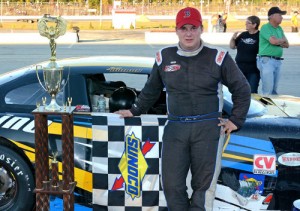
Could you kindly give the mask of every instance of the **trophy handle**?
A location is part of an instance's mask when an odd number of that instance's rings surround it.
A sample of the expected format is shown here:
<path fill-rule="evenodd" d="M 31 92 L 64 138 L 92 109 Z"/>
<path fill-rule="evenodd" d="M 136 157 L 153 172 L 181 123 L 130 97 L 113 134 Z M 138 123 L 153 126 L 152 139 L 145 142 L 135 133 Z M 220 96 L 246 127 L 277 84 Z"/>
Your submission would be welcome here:
<path fill-rule="evenodd" d="M 43 66 L 41 65 L 36 65 L 36 72 L 37 78 L 39 82 L 39 83 L 46 92 L 47 92 L 47 90 L 42 83 L 38 74 L 38 70 L 43 68 Z M 59 92 L 63 90 L 68 83 L 69 81 L 70 69 L 70 65 L 69 67 L 68 74 L 66 82 L 64 84 L 59 91 Z"/>
<path fill-rule="evenodd" d="M 69 81 L 70 71 L 70 65 L 69 67 L 67 79 L 63 86 L 61 88 L 59 92 L 62 92 L 60 91 L 64 90 L 65 86 L 67 85 Z M 62 77 L 63 79 L 63 75 L 62 73 Z"/>
<path fill-rule="evenodd" d="M 36 65 L 36 72 L 37 78 L 39 82 L 39 83 L 45 91 L 47 91 L 45 87 L 43 85 L 39 77 L 38 70 L 38 69 L 42 69 L 43 68 L 42 65 Z"/>

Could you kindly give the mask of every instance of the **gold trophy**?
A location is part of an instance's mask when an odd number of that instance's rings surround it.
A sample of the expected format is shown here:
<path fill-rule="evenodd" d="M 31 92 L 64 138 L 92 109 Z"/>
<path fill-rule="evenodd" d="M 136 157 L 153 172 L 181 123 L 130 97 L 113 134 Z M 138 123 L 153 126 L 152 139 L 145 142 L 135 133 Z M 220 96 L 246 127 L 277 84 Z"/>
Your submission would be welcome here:
<path fill-rule="evenodd" d="M 46 37 L 50 40 L 49 44 L 50 44 L 51 53 L 50 62 L 46 66 L 36 65 L 36 71 L 37 77 L 41 86 L 50 94 L 51 98 L 51 102 L 43 109 L 50 111 L 60 111 L 61 107 L 57 104 L 56 100 L 56 96 L 59 91 L 60 93 L 63 74 L 63 67 L 58 65 L 56 61 L 56 44 L 55 40 L 60 36 L 65 34 L 67 25 L 65 20 L 61 16 L 56 17 L 52 17 L 48 15 L 44 15 L 38 22 L 38 28 L 40 35 Z M 42 83 L 39 76 L 38 72 L 39 68 L 43 70 L 44 86 Z M 47 23 L 52 24 L 48 28 Z"/>

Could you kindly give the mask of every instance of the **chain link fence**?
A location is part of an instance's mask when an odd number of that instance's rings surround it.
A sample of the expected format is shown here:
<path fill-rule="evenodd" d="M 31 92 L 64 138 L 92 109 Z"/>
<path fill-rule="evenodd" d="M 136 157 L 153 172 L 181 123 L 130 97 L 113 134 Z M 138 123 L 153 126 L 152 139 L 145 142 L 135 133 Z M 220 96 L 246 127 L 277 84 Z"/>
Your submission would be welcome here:
<path fill-rule="evenodd" d="M 273 6 L 279 6 L 282 10 L 286 10 L 288 15 L 292 14 L 293 11 L 299 11 L 300 5 L 300 1 L 291 2 L 287 1 L 280 3 L 267 2 L 259 4 L 253 4 L 253 1 L 235 1 L 235 3 L 228 4 L 227 0 L 215 2 L 212 3 L 204 0 L 200 0 L 198 3 L 194 2 L 187 3 L 174 3 L 158 2 L 152 3 L 148 0 L 148 2 L 140 3 L 123 3 L 120 9 L 128 10 L 126 9 L 134 10 L 137 15 L 176 15 L 178 10 L 186 6 L 192 6 L 197 8 L 201 11 L 203 15 L 223 14 L 225 12 L 231 15 L 251 15 L 266 16 L 269 8 Z M 10 3 L 12 2 L 1 0 L 1 14 L 4 16 L 19 16 L 23 15 L 32 16 L 41 16 L 45 14 L 68 16 L 76 16 L 99 15 L 99 9 L 102 8 L 101 15 L 112 15 L 112 5 L 101 5 L 99 0 L 99 8 L 89 8 L 87 4 L 58 2 L 28 3 Z"/>

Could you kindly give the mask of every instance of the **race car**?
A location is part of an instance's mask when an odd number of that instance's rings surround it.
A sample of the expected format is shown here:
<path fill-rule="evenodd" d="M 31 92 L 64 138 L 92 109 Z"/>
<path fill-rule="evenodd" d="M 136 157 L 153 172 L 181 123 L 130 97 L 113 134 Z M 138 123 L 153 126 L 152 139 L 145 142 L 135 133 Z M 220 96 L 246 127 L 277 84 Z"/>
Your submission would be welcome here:
<path fill-rule="evenodd" d="M 56 98 L 58 104 L 62 106 L 72 97 L 72 105 L 78 109 L 74 112 L 74 144 L 75 180 L 77 184 L 75 191 L 75 202 L 97 210 L 112 210 L 128 208 L 145 208 L 155 210 L 167 210 L 160 180 L 160 155 L 163 127 L 166 120 L 166 94 L 164 89 L 160 97 L 148 112 L 138 117 L 122 120 L 113 111 L 125 105 L 130 106 L 143 87 L 150 73 L 154 62 L 154 58 L 118 56 L 101 56 L 97 57 L 73 58 L 56 61 L 64 67 L 61 89 Z M 246 122 L 242 129 L 231 134 L 226 140 L 223 150 L 222 169 L 218 182 L 214 208 L 233 210 L 290 210 L 294 201 L 300 198 L 300 98 L 289 96 L 262 96 L 255 94 L 252 98 Z M 33 210 L 35 205 L 35 135 L 33 112 L 46 96 L 46 103 L 50 103 L 50 97 L 40 84 L 37 75 L 43 79 L 43 72 L 41 67 L 46 66 L 48 61 L 37 65 L 33 65 L 0 75 L 0 210 Z M 50 115 L 48 121 L 49 145 L 49 159 L 52 160 L 54 153 L 61 166 L 62 157 L 61 136 L 61 119 L 54 115 Z M 225 118 L 230 114 L 232 106 L 231 96 L 228 89 L 223 86 L 224 98 L 223 117 Z M 100 95 L 105 95 L 107 108 L 105 113 L 98 113 L 97 102 Z M 130 156 L 136 159 L 134 171 L 138 175 L 130 175 L 128 157 Z M 136 153 L 130 154 L 125 150 L 132 141 L 136 144 Z M 187 184 L 189 195 L 191 192 L 190 183 Z M 133 183 L 128 177 L 136 179 L 137 183 Z M 61 167 L 58 178 L 62 179 Z"/>

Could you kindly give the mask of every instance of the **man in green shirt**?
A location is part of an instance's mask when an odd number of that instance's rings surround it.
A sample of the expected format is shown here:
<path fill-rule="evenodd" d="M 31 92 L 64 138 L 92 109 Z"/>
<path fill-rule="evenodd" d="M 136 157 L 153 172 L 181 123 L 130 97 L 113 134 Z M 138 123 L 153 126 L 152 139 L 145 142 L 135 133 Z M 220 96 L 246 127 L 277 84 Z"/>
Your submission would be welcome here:
<path fill-rule="evenodd" d="M 263 25 L 260 30 L 259 43 L 259 51 L 257 61 L 257 66 L 260 71 L 262 83 L 262 94 L 266 95 L 277 94 L 277 91 L 280 74 L 280 70 L 283 58 L 282 59 L 283 52 L 283 48 L 289 48 L 289 43 L 285 36 L 282 28 L 280 25 L 283 19 L 282 15 L 286 15 L 286 11 L 282 11 L 277 7 L 271 7 L 268 12 L 268 18 L 269 22 Z"/>

